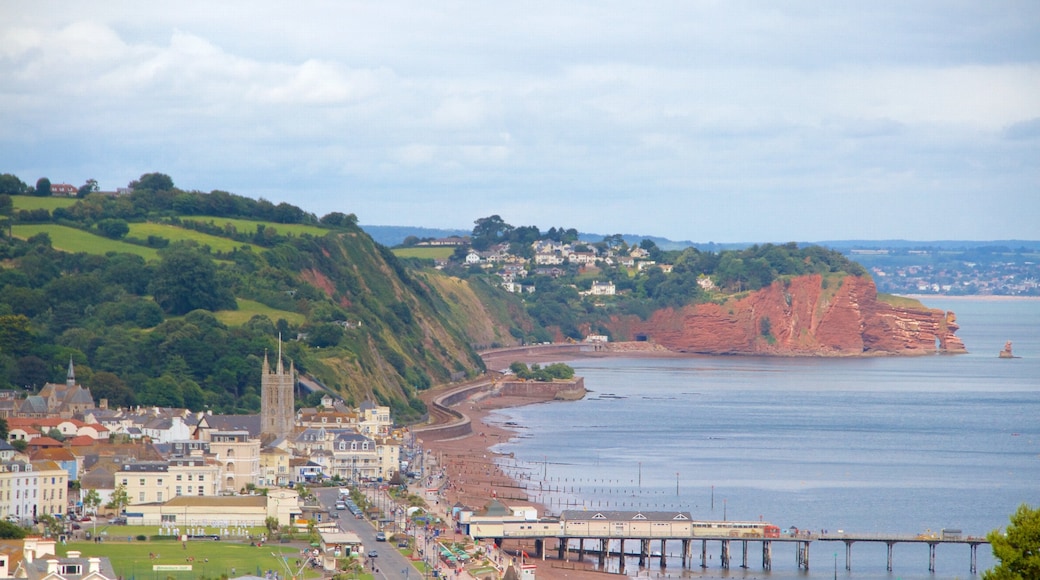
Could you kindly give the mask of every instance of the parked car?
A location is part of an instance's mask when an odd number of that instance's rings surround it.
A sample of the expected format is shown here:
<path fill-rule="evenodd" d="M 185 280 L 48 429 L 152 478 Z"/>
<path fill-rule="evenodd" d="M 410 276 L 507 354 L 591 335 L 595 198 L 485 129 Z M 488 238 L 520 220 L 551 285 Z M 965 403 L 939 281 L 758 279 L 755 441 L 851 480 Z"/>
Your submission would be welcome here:
<path fill-rule="evenodd" d="M 387 537 L 385 533 L 383 532 L 377 532 L 376 537 L 376 541 L 380 542 L 384 542 L 387 541 Z"/>

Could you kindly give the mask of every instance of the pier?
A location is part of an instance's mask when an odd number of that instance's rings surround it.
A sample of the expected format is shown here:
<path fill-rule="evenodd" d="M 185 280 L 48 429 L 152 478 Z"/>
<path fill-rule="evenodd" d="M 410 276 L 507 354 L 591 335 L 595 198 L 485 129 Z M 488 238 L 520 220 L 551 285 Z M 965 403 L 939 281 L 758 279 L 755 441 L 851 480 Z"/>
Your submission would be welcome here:
<path fill-rule="evenodd" d="M 777 527 L 764 522 L 696 521 L 686 512 L 636 512 L 568 510 L 558 518 L 523 520 L 506 517 L 493 518 L 474 516 L 462 522 L 468 534 L 475 539 L 491 539 L 500 547 L 505 540 L 532 541 L 537 555 L 545 559 L 545 541 L 555 539 L 558 559 L 565 562 L 574 554 L 579 562 L 587 555 L 596 555 L 600 568 L 605 568 L 609 558 L 618 557 L 619 571 L 624 572 L 626 558 L 636 557 L 641 568 L 653 558 L 659 559 L 661 569 L 667 566 L 667 544 L 680 545 L 679 556 L 683 569 L 694 565 L 693 548 L 699 543 L 699 566 L 707 569 L 712 545 L 717 545 L 719 567 L 729 570 L 739 559 L 739 566 L 746 569 L 751 566 L 752 547 L 759 551 L 762 570 L 772 570 L 775 545 L 793 547 L 795 563 L 800 570 L 810 569 L 810 547 L 813 542 L 845 544 L 845 570 L 853 571 L 853 545 L 866 542 L 882 543 L 887 546 L 887 571 L 893 571 L 893 550 L 897 544 L 925 544 L 929 546 L 927 570 L 934 573 L 936 569 L 936 547 L 941 544 L 967 545 L 968 549 L 968 567 L 971 574 L 977 573 L 977 547 L 989 542 L 983 537 L 963 536 L 959 533 L 889 534 L 781 532 Z"/>

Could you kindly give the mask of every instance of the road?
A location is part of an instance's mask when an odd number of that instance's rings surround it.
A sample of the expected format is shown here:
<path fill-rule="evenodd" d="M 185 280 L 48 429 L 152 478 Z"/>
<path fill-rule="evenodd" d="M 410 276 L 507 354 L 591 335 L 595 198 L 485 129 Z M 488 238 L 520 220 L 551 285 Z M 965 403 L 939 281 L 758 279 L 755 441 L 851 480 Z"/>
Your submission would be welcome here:
<path fill-rule="evenodd" d="M 335 504 L 338 498 L 339 488 L 332 487 L 313 489 L 315 495 L 323 507 L 340 516 L 336 520 L 341 531 L 355 532 L 362 541 L 364 560 L 368 569 L 372 569 L 373 560 L 368 558 L 367 554 L 374 549 L 378 556 L 374 561 L 375 567 L 378 571 L 374 576 L 389 580 L 418 579 L 420 574 L 411 561 L 402 554 L 391 541 L 380 542 L 376 540 L 377 529 L 372 521 L 367 519 L 357 519 L 347 510 L 335 510 Z"/>

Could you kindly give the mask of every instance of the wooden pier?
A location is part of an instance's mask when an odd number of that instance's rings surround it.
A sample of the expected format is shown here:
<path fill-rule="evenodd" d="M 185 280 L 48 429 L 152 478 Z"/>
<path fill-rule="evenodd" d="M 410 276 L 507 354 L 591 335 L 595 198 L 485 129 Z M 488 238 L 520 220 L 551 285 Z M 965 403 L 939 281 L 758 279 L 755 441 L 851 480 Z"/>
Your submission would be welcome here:
<path fill-rule="evenodd" d="M 774 526 L 759 522 L 695 521 L 685 512 L 606 512 L 564 511 L 559 519 L 522 520 L 507 518 L 469 522 L 466 532 L 475 539 L 492 539 L 500 547 L 505 540 L 533 541 L 537 554 L 545 559 L 545 540 L 555 539 L 558 559 L 565 562 L 574 553 L 581 562 L 588 555 L 596 555 L 601 569 L 605 569 L 609 558 L 618 557 L 618 571 L 624 572 L 626 558 L 636 557 L 640 567 L 645 567 L 652 558 L 657 558 L 662 569 L 667 566 L 668 543 L 680 545 L 679 557 L 683 568 L 692 567 L 694 544 L 700 542 L 699 566 L 708 568 L 709 544 L 718 544 L 719 566 L 728 570 L 739 558 L 739 567 L 750 568 L 751 544 L 759 543 L 762 570 L 772 570 L 774 544 L 793 545 L 797 569 L 810 569 L 810 547 L 813 542 L 839 542 L 845 545 L 845 570 L 852 571 L 853 544 L 866 542 L 881 543 L 887 545 L 887 571 L 893 571 L 893 549 L 898 544 L 928 544 L 928 571 L 936 572 L 936 547 L 941 544 L 956 544 L 969 546 L 969 573 L 977 574 L 977 547 L 989 543 L 985 538 L 955 534 L 882 534 L 781 532 Z"/>

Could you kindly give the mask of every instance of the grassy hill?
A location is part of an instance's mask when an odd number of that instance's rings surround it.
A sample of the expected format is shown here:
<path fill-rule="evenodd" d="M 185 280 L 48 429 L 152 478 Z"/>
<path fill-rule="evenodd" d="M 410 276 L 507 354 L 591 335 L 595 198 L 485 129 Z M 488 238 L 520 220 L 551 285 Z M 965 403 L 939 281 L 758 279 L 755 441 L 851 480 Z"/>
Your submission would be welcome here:
<path fill-rule="evenodd" d="M 16 210 L 27 210 L 44 209 L 51 211 L 57 208 L 66 208 L 75 204 L 78 200 L 74 198 L 46 197 L 41 197 L 18 195 L 12 196 L 13 208 Z"/>
<path fill-rule="evenodd" d="M 66 226 L 53 224 L 24 224 L 12 226 L 12 236 L 24 240 L 41 233 L 46 233 L 50 238 L 54 248 L 68 252 L 81 252 L 97 255 L 105 255 L 110 252 L 127 253 L 137 255 L 149 260 L 157 259 L 159 253 L 154 249 L 111 239 L 82 230 Z"/>
<path fill-rule="evenodd" d="M 411 247 L 407 248 L 395 248 L 392 250 L 395 256 L 402 258 L 435 259 L 440 259 L 442 260 L 450 258 L 454 252 L 454 248 L 450 247 Z"/>
<path fill-rule="evenodd" d="M 193 241 L 202 246 L 208 246 L 217 252 L 230 252 L 239 248 L 248 247 L 255 252 L 263 249 L 253 244 L 245 243 L 228 238 L 216 236 L 172 225 L 148 222 L 129 224 L 130 230 L 128 237 L 145 240 L 152 236 L 163 238 L 171 242 L 188 241 Z"/>

